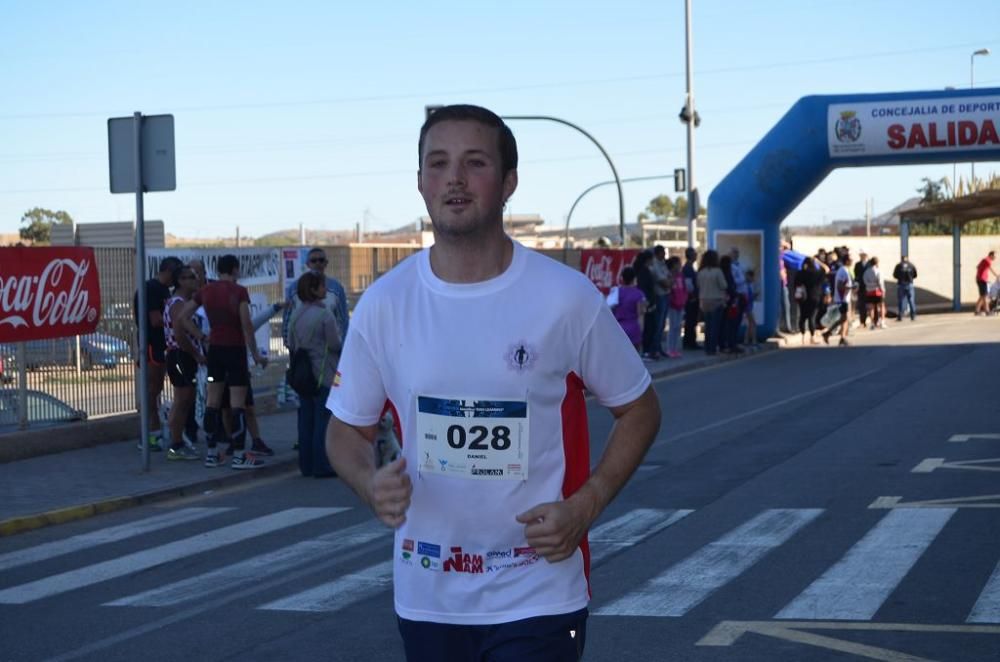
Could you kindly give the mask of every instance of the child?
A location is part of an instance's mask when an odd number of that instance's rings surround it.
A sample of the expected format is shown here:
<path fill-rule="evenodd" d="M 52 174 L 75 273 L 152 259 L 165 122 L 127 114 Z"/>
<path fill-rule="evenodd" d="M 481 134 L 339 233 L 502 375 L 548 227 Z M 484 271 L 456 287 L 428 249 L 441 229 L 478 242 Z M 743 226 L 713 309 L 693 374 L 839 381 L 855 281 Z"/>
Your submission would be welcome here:
<path fill-rule="evenodd" d="M 757 331 L 754 313 L 754 302 L 758 295 L 757 294 L 754 281 L 755 273 L 753 269 L 748 269 L 745 274 L 746 278 L 747 295 L 746 322 L 745 345 L 754 348 L 758 347 L 757 336 Z"/>
<path fill-rule="evenodd" d="M 680 258 L 672 255 L 666 262 L 671 286 L 668 295 L 668 304 L 667 308 L 668 320 L 667 357 L 672 358 L 681 358 L 681 336 L 682 322 L 688 295 L 684 277 L 682 273 L 682 266 Z"/>
<path fill-rule="evenodd" d="M 618 299 L 616 304 L 611 307 L 614 316 L 630 339 L 637 351 L 641 353 L 642 339 L 642 320 L 646 306 L 646 298 L 642 291 L 635 286 L 636 272 L 632 267 L 626 267 L 622 270 L 621 277 L 622 285 L 618 288 Z"/>

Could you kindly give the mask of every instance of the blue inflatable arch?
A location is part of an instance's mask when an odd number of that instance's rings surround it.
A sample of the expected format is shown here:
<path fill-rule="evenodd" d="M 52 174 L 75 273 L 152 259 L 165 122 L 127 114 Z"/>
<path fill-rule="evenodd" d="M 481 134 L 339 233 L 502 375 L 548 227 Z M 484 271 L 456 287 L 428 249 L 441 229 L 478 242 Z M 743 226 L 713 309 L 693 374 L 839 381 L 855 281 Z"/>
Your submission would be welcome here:
<path fill-rule="evenodd" d="M 708 247 L 724 249 L 731 238 L 744 234 L 761 236 L 761 265 L 757 282 L 762 285 L 764 316 L 759 322 L 761 338 L 774 334 L 780 313 L 779 286 L 780 223 L 834 168 L 1000 160 L 1000 87 L 980 89 L 821 96 L 802 97 L 711 193 L 708 202 Z"/>

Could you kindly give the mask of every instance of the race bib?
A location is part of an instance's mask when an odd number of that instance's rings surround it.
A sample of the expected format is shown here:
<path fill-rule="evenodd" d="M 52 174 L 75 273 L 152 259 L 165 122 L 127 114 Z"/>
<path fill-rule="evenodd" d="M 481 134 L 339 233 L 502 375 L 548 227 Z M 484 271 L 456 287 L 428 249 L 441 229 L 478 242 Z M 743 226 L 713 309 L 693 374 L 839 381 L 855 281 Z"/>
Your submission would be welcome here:
<path fill-rule="evenodd" d="M 462 478 L 496 480 L 526 480 L 528 476 L 528 409 L 526 401 L 455 399 L 417 396 L 417 434 L 420 459 L 419 471 Z"/>

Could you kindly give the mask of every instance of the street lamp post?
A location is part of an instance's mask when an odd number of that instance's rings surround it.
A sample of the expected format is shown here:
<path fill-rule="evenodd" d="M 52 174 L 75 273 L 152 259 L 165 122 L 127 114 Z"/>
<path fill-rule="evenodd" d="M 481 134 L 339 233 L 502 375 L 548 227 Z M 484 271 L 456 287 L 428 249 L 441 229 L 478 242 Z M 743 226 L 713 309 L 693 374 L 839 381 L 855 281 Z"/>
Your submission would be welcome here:
<path fill-rule="evenodd" d="M 970 57 L 970 89 L 974 88 L 974 65 L 976 56 L 987 56 L 991 54 L 989 48 L 982 48 L 973 52 Z M 970 193 L 975 183 L 975 176 L 974 171 L 975 163 L 973 159 L 971 166 L 971 170 Z"/>
<path fill-rule="evenodd" d="M 688 237 L 688 245 L 693 248 L 696 244 L 696 221 L 699 203 L 695 182 L 694 161 L 694 148 L 695 138 L 694 131 L 698 120 L 694 104 L 692 60 L 691 0 L 685 0 L 686 50 L 686 96 L 685 111 L 682 115 L 682 120 L 686 114 L 687 144 L 687 169 L 688 211 L 687 215 Z"/>
<path fill-rule="evenodd" d="M 571 206 L 566 218 L 563 253 L 563 262 L 568 264 L 568 254 L 570 238 L 570 223 L 573 212 L 580 201 L 590 192 L 603 186 L 619 183 L 615 180 L 606 180 L 593 185 L 584 190 L 578 197 Z M 673 178 L 673 175 L 657 175 L 655 176 L 648 176 L 628 178 L 622 179 L 620 183 Z"/>

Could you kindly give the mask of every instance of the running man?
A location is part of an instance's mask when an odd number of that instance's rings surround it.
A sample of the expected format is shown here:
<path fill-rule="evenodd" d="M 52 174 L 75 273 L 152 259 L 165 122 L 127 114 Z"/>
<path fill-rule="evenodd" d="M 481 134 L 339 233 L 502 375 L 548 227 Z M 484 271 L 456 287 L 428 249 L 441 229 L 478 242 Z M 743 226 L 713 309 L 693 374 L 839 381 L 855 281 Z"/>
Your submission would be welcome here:
<path fill-rule="evenodd" d="M 503 231 L 502 210 L 517 186 L 517 151 L 513 134 L 498 116 L 482 107 L 446 106 L 429 115 L 420 133 L 418 187 L 433 222 L 435 243 L 375 281 L 357 304 L 328 405 L 332 412 L 326 445 L 335 470 L 385 524 L 395 528 L 394 561 L 395 611 L 408 660 L 517 659 L 521 662 L 578 661 L 584 645 L 589 594 L 587 530 L 637 468 L 660 427 L 660 409 L 646 368 L 599 293 L 582 274 L 514 243 Z M 590 472 L 584 387 L 616 418 L 601 462 Z M 402 457 L 376 470 L 372 443 L 386 399 L 402 429 Z"/>

